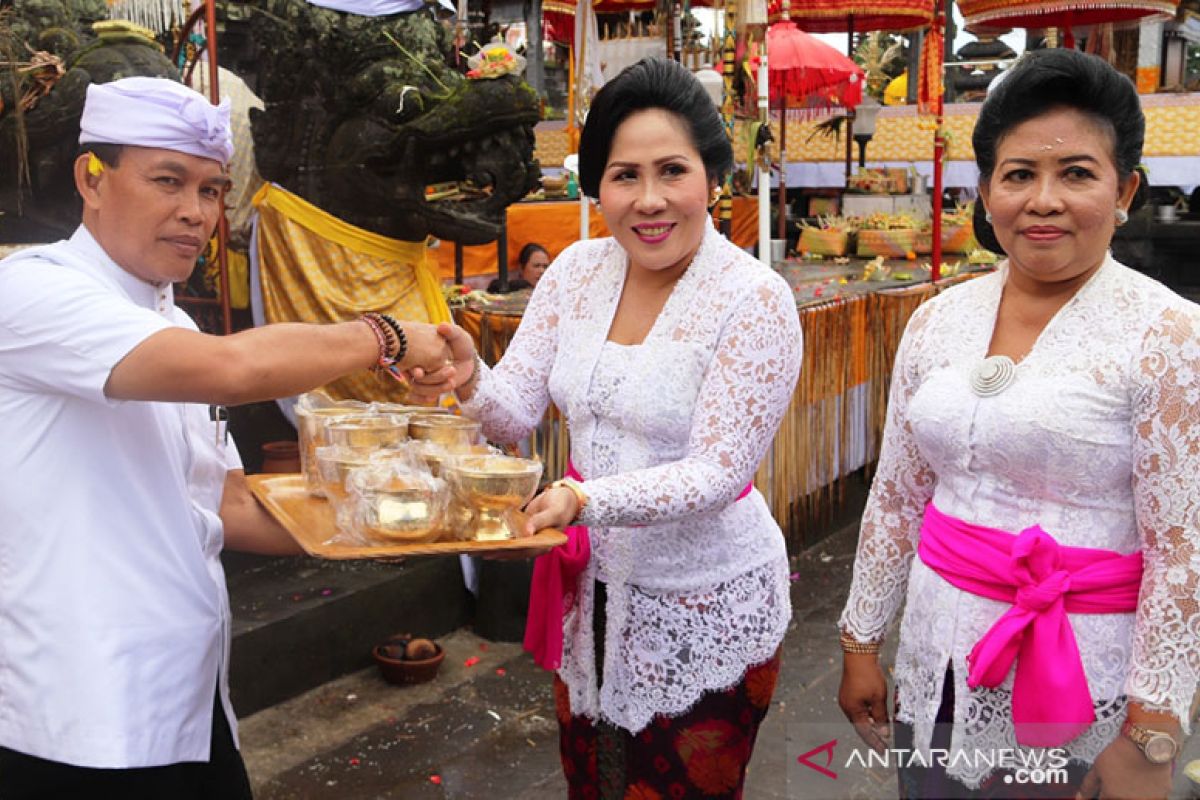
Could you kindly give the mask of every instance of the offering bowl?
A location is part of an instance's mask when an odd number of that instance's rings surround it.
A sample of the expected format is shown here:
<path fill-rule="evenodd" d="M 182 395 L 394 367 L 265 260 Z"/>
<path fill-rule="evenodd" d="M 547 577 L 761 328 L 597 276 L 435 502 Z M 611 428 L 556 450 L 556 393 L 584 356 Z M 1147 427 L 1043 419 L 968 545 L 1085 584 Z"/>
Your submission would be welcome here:
<path fill-rule="evenodd" d="M 320 408 L 297 408 L 296 412 L 299 438 L 301 469 L 310 493 L 316 496 L 323 496 L 321 487 L 322 481 L 318 468 L 316 453 L 317 448 L 326 444 L 324 427 L 329 421 L 346 416 L 362 416 L 365 410 L 365 406 L 332 406 Z"/>
<path fill-rule="evenodd" d="M 393 447 L 407 438 L 408 416 L 396 414 L 379 414 L 333 418 L 325 424 L 326 442 L 330 445 L 361 449 L 381 449 L 387 447 Z"/>
<path fill-rule="evenodd" d="M 437 540 L 441 532 L 438 525 L 439 505 L 436 489 L 419 481 L 408 481 L 395 477 L 383 486 L 361 490 L 361 517 L 364 531 L 373 538 L 389 542 L 419 543 Z"/>
<path fill-rule="evenodd" d="M 537 488 L 543 469 L 541 462 L 501 455 L 459 456 L 444 465 L 446 475 L 460 501 L 472 511 L 472 523 L 466 527 L 464 538 L 480 541 L 500 541 L 516 538 L 516 533 L 509 518 L 512 511 L 520 508 L 531 499 Z"/>
<path fill-rule="evenodd" d="M 348 494 L 346 480 L 351 470 L 365 465 L 369 462 L 370 450 L 325 446 L 316 449 L 316 460 L 320 481 L 319 488 L 323 495 L 332 502 L 339 503 L 346 500 Z"/>
<path fill-rule="evenodd" d="M 451 451 L 462 451 L 477 443 L 480 438 L 481 424 L 477 421 L 458 416 L 446 414 L 415 414 L 409 417 L 409 435 L 412 439 L 438 442 Z"/>

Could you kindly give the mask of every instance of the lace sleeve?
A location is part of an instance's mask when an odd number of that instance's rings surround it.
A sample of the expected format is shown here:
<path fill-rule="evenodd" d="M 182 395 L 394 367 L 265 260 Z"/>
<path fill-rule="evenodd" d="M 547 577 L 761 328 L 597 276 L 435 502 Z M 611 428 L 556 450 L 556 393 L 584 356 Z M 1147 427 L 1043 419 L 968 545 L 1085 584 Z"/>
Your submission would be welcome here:
<path fill-rule="evenodd" d="M 928 322 L 932 305 L 926 304 L 918 309 L 910 321 L 897 352 L 889 396 L 887 416 L 878 465 L 863 515 L 850 593 L 838 625 L 860 642 L 879 640 L 884 636 L 903 599 L 925 507 L 933 494 L 934 475 L 918 450 L 908 418 L 908 405 L 919 384 L 916 358 L 921 334 Z"/>
<path fill-rule="evenodd" d="M 1152 328 L 1134 369 L 1133 426 L 1133 485 L 1135 509 L 1145 564 L 1135 628 L 1132 661 L 1126 683 L 1126 694 L 1153 709 L 1170 712 L 1187 727 L 1190 707 L 1200 673 L 1200 488 L 1200 354 L 1200 314 L 1169 310 Z"/>
<path fill-rule="evenodd" d="M 577 249 L 564 251 L 545 273 L 534 291 L 517 331 L 502 357 L 494 368 L 483 367 L 478 386 L 470 401 L 463 403 L 465 412 L 481 422 L 485 436 L 492 442 L 511 443 L 524 439 L 539 423 L 549 403 L 548 380 L 557 349 L 562 274 L 568 272 Z"/>
<path fill-rule="evenodd" d="M 613 526 L 654 523 L 709 512 L 730 504 L 747 485 L 767 450 L 792 397 L 802 358 L 802 334 L 795 302 L 786 283 L 773 273 L 749 288 L 736 301 L 730 318 L 724 325 L 711 362 L 699 388 L 685 457 L 673 462 L 587 481 L 589 501 L 580 519 L 583 524 Z"/>

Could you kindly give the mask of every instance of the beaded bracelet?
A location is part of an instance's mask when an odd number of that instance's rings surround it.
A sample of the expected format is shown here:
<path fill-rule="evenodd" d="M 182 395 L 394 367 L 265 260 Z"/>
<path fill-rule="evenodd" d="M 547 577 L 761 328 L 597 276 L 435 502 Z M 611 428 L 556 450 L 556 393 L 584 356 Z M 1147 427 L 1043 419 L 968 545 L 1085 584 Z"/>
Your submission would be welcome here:
<path fill-rule="evenodd" d="M 403 329 L 397 320 L 389 314 L 378 314 L 379 318 L 385 323 L 395 335 L 398 345 L 396 353 L 393 357 L 394 362 L 399 363 L 403 361 L 407 353 L 408 347 L 407 337 Z"/>
<path fill-rule="evenodd" d="M 402 330 L 396 325 L 394 319 L 390 324 L 385 320 L 384 316 L 373 312 L 362 315 L 360 319 L 365 322 L 375 335 L 380 347 L 380 352 L 376 365 L 371 369 L 378 375 L 385 372 L 404 386 L 408 385 L 407 379 L 396 364 L 407 350 L 407 344 Z M 398 349 L 396 356 L 389 355 L 394 347 Z"/>
<path fill-rule="evenodd" d="M 377 365 L 381 364 L 389 359 L 390 343 L 388 338 L 388 334 L 374 317 L 374 315 L 366 314 L 359 318 L 368 326 L 374 335 L 379 346 L 379 354 L 377 360 Z"/>
<path fill-rule="evenodd" d="M 843 652 L 849 654 L 864 654 L 873 655 L 877 654 L 881 651 L 883 642 L 880 640 L 865 642 L 861 642 L 857 640 L 845 631 L 841 631 L 839 638 L 840 645 Z"/>

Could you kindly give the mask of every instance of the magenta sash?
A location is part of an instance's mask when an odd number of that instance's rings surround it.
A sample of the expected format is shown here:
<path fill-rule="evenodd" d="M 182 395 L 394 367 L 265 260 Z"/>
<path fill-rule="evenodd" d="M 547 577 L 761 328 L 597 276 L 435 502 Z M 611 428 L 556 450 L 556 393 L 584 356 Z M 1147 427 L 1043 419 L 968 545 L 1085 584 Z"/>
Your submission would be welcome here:
<path fill-rule="evenodd" d="M 556 670 L 561 667 L 563 644 L 563 621 L 576 601 L 579 579 L 590 558 L 590 543 L 587 526 L 568 526 L 564 531 L 569 541 L 536 558 L 534 563 L 523 648 L 534 656 L 535 663 L 547 670 Z M 565 476 L 582 483 L 583 479 L 569 460 Z M 754 487 L 750 482 L 734 501 L 744 499 Z"/>
<path fill-rule="evenodd" d="M 564 531 L 568 542 L 538 557 L 534 563 L 523 648 L 532 654 L 536 663 L 547 670 L 557 670 L 561 665 L 563 646 L 563 619 L 575 603 L 579 577 L 585 569 L 590 556 L 590 543 L 587 526 L 569 526 Z M 565 476 L 582 483 L 582 477 L 569 461 Z"/>
<path fill-rule="evenodd" d="M 1123 555 L 1110 550 L 1061 546 L 1037 524 L 1015 534 L 977 525 L 943 514 L 931 502 L 926 509 L 917 553 L 923 562 L 951 584 L 971 594 L 1013 604 L 972 648 L 968 658 L 970 688 L 999 686 L 1016 661 L 1013 689 L 1012 712 L 1017 741 L 1024 746 L 1057 747 L 1082 733 L 1095 719 L 1094 708 L 1073 630 L 1066 613 L 1129 613 L 1136 610 L 1143 569 L 1142 552 Z"/>

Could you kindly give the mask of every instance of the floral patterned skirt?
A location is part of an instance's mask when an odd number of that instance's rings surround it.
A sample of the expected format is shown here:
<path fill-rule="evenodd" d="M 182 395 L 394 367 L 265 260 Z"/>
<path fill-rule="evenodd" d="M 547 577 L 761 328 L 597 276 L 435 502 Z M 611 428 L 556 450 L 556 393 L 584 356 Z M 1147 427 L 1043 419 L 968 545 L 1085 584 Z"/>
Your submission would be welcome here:
<path fill-rule="evenodd" d="M 560 730 L 560 754 L 571 800 L 680 800 L 724 798 L 739 800 L 759 726 L 765 717 L 777 682 L 780 666 L 778 651 L 771 659 L 748 670 L 741 682 L 728 690 L 705 693 L 690 711 L 678 717 L 657 716 L 636 736 L 621 728 L 571 714 L 568 688 L 556 675 L 554 679 L 554 691 Z"/>
<path fill-rule="evenodd" d="M 677 717 L 657 716 L 637 735 L 606 722 L 597 722 L 571 713 L 568 686 L 554 675 L 555 706 L 560 729 L 560 755 L 569 789 L 568 800 L 709 800 L 716 798 L 741 800 L 746 771 L 760 725 L 766 715 L 777 684 L 781 660 L 779 649 L 771 659 L 749 668 L 740 682 L 726 690 L 704 693 L 689 711 Z M 593 627 L 598 675 L 602 674 L 606 591 L 603 582 L 596 582 Z"/>

